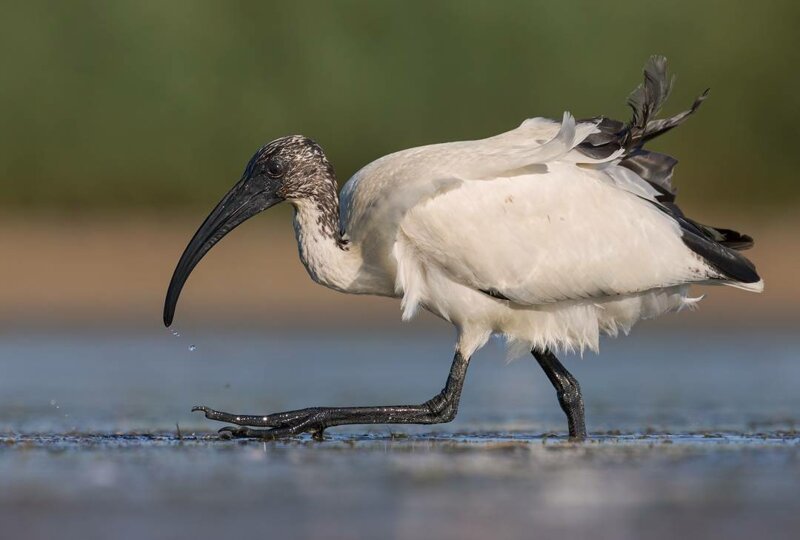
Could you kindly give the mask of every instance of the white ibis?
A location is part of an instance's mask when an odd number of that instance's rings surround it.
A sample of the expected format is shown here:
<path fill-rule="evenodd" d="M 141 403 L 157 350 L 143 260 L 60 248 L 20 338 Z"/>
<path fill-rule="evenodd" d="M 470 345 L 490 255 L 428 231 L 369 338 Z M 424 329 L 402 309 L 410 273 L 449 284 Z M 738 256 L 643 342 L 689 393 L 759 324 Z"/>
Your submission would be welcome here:
<path fill-rule="evenodd" d="M 670 90 L 665 57 L 653 56 L 644 67 L 644 82 L 627 98 L 634 115 L 628 123 L 601 117 L 577 121 L 567 112 L 561 122 L 543 118 L 528 119 L 515 129 L 483 140 L 437 144 L 397 152 L 370 163 L 355 174 L 338 193 L 334 171 L 318 143 L 299 135 L 277 139 L 259 149 L 248 163 L 242 177 L 204 221 L 179 260 L 167 292 L 163 321 L 170 327 L 180 291 L 193 268 L 220 239 L 245 220 L 281 202 L 289 202 L 294 207 L 294 227 L 302 261 L 314 282 L 342 292 L 400 298 L 403 319 L 411 318 L 419 306 L 454 324 L 458 331 L 455 357 L 443 391 L 419 405 L 360 407 L 317 407 L 265 415 L 239 415 L 196 406 L 207 418 L 237 425 L 219 430 L 228 436 L 282 438 L 308 432 L 319 438 L 326 428 L 339 425 L 388 423 L 435 424 L 454 419 L 470 357 L 494 334 L 505 336 L 513 348 L 531 351 L 551 382 L 567 418 L 570 439 L 586 438 L 583 400 L 578 383 L 552 351 L 598 349 L 599 336 L 627 333 L 638 320 L 655 317 L 699 302 L 689 296 L 690 284 L 727 285 L 759 293 L 764 286 L 752 263 L 738 252 L 752 246 L 752 238 L 731 230 L 703 225 L 685 216 L 676 205 L 671 179 L 676 159 L 644 149 L 644 143 L 682 123 L 705 99 L 707 92 L 698 97 L 690 109 L 667 119 L 655 119 Z"/>

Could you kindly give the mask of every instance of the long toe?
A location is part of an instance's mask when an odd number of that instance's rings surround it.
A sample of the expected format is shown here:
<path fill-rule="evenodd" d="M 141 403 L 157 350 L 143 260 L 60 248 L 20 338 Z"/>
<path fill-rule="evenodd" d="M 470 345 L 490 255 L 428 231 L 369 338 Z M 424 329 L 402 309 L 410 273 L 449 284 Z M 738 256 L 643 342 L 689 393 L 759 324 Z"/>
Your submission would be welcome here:
<path fill-rule="evenodd" d="M 261 415 L 234 414 L 215 410 L 205 406 L 194 406 L 192 412 L 202 412 L 207 419 L 243 426 L 247 426 L 259 428 L 297 428 L 308 425 L 309 427 L 300 431 L 310 431 L 324 428 L 324 426 L 311 426 L 312 422 L 320 425 L 326 409 L 318 408 L 312 408 Z"/>
<path fill-rule="evenodd" d="M 245 432 L 246 428 L 244 428 L 237 426 L 226 426 L 219 429 L 218 432 L 220 439 L 227 439 L 247 437 Z"/>
<path fill-rule="evenodd" d="M 250 415 L 239 415 L 220 411 L 204 406 L 192 406 L 192 412 L 203 412 L 206 418 L 210 420 L 225 422 L 244 426 L 247 425 L 253 425 L 265 427 L 270 427 L 270 424 L 263 422 L 269 418 L 268 416 L 261 417 L 257 417 Z"/>
<path fill-rule="evenodd" d="M 226 426 L 218 430 L 221 439 L 241 438 L 253 438 L 265 440 L 275 440 L 291 438 L 298 435 L 303 432 L 293 428 L 256 429 L 240 426 Z"/>
<path fill-rule="evenodd" d="M 238 417 L 229 413 L 218 411 L 210 408 L 206 406 L 192 406 L 192 412 L 203 412 L 206 418 L 212 420 L 235 423 L 239 424 L 238 423 Z"/>

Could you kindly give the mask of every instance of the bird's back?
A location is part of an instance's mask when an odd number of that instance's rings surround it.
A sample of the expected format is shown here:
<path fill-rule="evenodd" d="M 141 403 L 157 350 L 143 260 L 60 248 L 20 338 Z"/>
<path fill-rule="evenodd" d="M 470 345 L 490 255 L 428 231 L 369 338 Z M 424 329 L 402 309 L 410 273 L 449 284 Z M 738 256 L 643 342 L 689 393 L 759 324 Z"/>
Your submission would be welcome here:
<path fill-rule="evenodd" d="M 450 142 L 402 150 L 377 159 L 359 170 L 342 188 L 340 196 L 342 226 L 353 243 L 362 247 L 365 259 L 370 263 L 393 271 L 395 264 L 391 254 L 400 224 L 410 209 L 426 201 L 461 186 L 465 180 L 491 180 L 514 173 L 519 174 L 537 168 L 537 163 L 544 162 L 554 152 L 562 153 L 572 147 L 575 136 L 582 138 L 596 130 L 594 123 L 580 123 L 573 130 L 563 135 L 570 138 L 565 141 L 556 137 L 560 132 L 562 125 L 552 119 L 534 118 L 526 121 L 516 129 L 482 140 Z"/>

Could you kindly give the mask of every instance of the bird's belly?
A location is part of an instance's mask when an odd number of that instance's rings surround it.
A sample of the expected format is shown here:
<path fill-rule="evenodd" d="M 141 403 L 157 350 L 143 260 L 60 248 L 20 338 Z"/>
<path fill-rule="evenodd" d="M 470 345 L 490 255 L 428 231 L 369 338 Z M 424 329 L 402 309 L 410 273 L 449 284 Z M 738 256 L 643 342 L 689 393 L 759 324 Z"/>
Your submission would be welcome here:
<path fill-rule="evenodd" d="M 533 306 L 522 306 L 494 298 L 446 279 L 429 290 L 420 303 L 427 310 L 455 324 L 459 330 L 459 346 L 464 354 L 470 354 L 482 346 L 491 334 L 500 335 L 507 339 L 510 351 L 515 356 L 537 347 L 573 351 L 591 350 L 598 351 L 600 334 L 616 336 L 621 332 L 627 334 L 637 321 L 651 318 L 692 305 L 696 300 L 687 298 L 688 286 L 683 285 L 618 296 L 565 301 Z"/>

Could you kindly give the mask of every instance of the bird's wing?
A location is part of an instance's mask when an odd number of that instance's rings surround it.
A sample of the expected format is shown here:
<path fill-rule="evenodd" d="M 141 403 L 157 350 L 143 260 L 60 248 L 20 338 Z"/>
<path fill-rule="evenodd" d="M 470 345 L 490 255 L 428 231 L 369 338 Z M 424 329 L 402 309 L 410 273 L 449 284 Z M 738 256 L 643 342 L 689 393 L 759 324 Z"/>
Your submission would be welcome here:
<path fill-rule="evenodd" d="M 562 301 L 629 294 L 661 287 L 711 279 L 719 275 L 704 260 L 694 254 L 683 241 L 680 226 L 666 214 L 642 198 L 598 179 L 600 173 L 563 163 L 550 164 L 547 172 L 500 178 L 493 182 L 467 181 L 456 188 L 425 201 L 409 210 L 400 225 L 395 252 L 398 262 L 398 288 L 411 298 L 429 296 L 412 289 L 419 284 L 418 274 L 434 270 L 442 272 L 452 280 L 496 298 L 521 305 L 539 305 Z"/>
<path fill-rule="evenodd" d="M 577 121 L 566 111 L 561 122 L 539 117 L 526 120 L 517 128 L 486 139 L 436 144 L 404 150 L 385 156 L 369 164 L 356 173 L 344 186 L 340 195 L 342 206 L 342 223 L 346 231 L 354 236 L 355 241 L 367 240 L 376 234 L 393 239 L 396 227 L 409 209 L 429 198 L 451 189 L 468 180 L 491 181 L 500 178 L 547 171 L 549 163 L 564 162 L 599 168 L 618 162 L 625 151 L 622 147 L 608 150 L 609 145 L 602 146 L 602 156 L 593 156 L 581 150 L 589 137 L 601 135 L 601 119 Z M 659 193 L 652 185 L 628 169 L 616 167 L 598 178 L 620 188 L 654 200 Z M 374 225 L 379 225 L 381 230 L 375 230 Z"/>
<path fill-rule="evenodd" d="M 466 181 L 492 181 L 498 178 L 548 170 L 547 163 L 562 160 L 596 166 L 611 162 L 621 154 L 622 150 L 610 152 L 598 159 L 579 152 L 577 148 L 589 135 L 599 133 L 596 120 L 577 123 L 570 113 L 565 113 L 561 123 L 545 118 L 530 118 L 513 130 L 481 140 L 451 142 L 408 149 L 384 156 L 361 169 L 346 183 L 340 194 L 343 229 L 355 243 L 365 246 L 365 254 L 386 252 L 384 248 L 393 244 L 399 226 L 407 211 L 429 199 L 456 188 Z M 648 184 L 640 180 L 639 189 L 647 192 Z M 649 187 L 649 194 L 656 193 Z"/>

